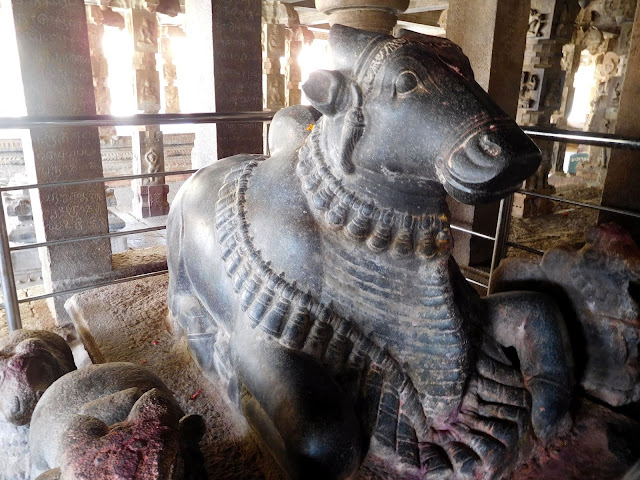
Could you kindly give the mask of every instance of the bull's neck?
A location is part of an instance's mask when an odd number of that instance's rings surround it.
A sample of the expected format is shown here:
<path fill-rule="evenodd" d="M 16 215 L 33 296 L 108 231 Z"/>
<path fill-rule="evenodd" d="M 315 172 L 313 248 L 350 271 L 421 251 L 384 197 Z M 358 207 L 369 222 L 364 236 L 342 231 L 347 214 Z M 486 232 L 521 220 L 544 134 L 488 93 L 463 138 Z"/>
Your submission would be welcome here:
<path fill-rule="evenodd" d="M 387 187 L 381 179 L 373 177 L 373 172 L 360 172 L 353 175 L 341 175 L 328 159 L 328 148 L 322 142 L 322 124 L 318 124 L 300 150 L 297 170 L 306 198 L 316 217 L 330 230 L 343 230 L 347 238 L 364 242 L 374 252 L 390 251 L 401 255 L 416 254 L 421 257 L 448 256 L 452 248 L 452 238 L 450 230 L 448 210 L 443 193 L 435 191 L 421 195 L 418 202 L 411 194 Z"/>

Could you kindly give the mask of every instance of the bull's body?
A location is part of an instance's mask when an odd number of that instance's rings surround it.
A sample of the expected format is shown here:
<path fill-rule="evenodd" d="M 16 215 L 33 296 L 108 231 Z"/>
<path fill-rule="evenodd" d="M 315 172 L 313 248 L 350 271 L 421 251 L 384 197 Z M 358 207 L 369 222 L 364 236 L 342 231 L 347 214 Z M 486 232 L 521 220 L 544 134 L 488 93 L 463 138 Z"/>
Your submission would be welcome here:
<path fill-rule="evenodd" d="M 556 313 L 546 298 L 534 295 L 504 296 L 482 301 L 464 280 L 450 255 L 451 241 L 444 190 L 465 201 L 487 200 L 512 190 L 537 167 L 540 153 L 472 80 L 466 59 L 453 44 L 443 40 L 409 36 L 401 40 L 335 26 L 331 36 L 339 72 L 317 73 L 304 88 L 317 110 L 297 108 L 279 113 L 272 126 L 272 155 L 267 161 L 258 156 L 242 155 L 225 159 L 197 172 L 182 188 L 172 207 L 168 229 L 171 314 L 187 335 L 194 356 L 206 373 L 215 371 L 229 382 L 229 392 L 290 476 L 304 478 L 349 478 L 367 452 L 378 458 L 393 458 L 402 478 L 495 477 L 513 466 L 530 431 L 531 400 L 535 433 L 546 438 L 554 433 L 567 408 L 568 370 Z M 517 347 L 523 375 L 511 365 L 499 345 Z"/>

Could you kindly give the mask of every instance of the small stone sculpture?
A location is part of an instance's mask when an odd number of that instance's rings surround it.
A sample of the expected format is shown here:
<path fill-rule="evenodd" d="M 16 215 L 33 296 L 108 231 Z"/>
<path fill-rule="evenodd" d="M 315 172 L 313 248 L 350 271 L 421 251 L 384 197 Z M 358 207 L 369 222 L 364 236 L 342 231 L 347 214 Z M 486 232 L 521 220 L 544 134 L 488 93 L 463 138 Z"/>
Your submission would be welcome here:
<path fill-rule="evenodd" d="M 56 334 L 47 331 L 17 330 L 0 340 L 0 480 L 26 480 L 30 478 L 29 448 L 28 447 L 29 423 L 36 404 L 43 393 L 57 378 L 75 369 L 72 353 L 64 340 Z"/>
<path fill-rule="evenodd" d="M 587 392 L 613 406 L 619 406 L 640 400 L 640 307 L 638 303 L 637 290 L 632 290 L 632 284 L 640 281 L 640 250 L 627 232 L 612 223 L 586 229 L 586 244 L 579 251 L 557 248 L 547 251 L 540 261 L 516 258 L 506 258 L 495 272 L 496 290 L 542 290 L 552 295 L 563 308 L 564 316 L 569 324 L 578 365 L 582 366 L 578 380 Z"/>
<path fill-rule="evenodd" d="M 174 322 L 186 333 L 192 354 L 203 370 L 227 383 L 227 392 L 291 478 L 344 479 L 354 476 L 365 456 L 373 478 L 429 479 L 452 478 L 497 478 L 508 474 L 525 455 L 535 436 L 545 441 L 567 428 L 571 371 L 566 334 L 560 314 L 547 296 L 534 293 L 504 294 L 482 300 L 467 283 L 451 256 L 452 240 L 445 192 L 466 203 L 494 200 L 517 189 L 541 162 L 539 150 L 474 81 L 469 61 L 449 40 L 407 33 L 397 38 L 334 25 L 329 40 L 337 70 L 314 72 L 303 88 L 314 108 L 296 107 L 278 112 L 271 128 L 271 157 L 238 154 L 200 170 L 183 186 L 173 204 L 168 224 L 169 305 Z M 510 360 L 504 347 L 514 347 L 520 365 Z"/>
<path fill-rule="evenodd" d="M 145 368 L 133 364 L 120 362 L 90 366 L 67 375 L 55 382 L 42 397 L 33 414 L 30 433 L 32 475 L 42 474 L 43 479 L 71 480 L 125 478 L 133 480 L 206 479 L 198 443 L 204 432 L 202 418 L 191 415 L 186 417 L 163 382 Z"/>
<path fill-rule="evenodd" d="M 28 425 L 37 402 L 49 386 L 61 376 L 76 369 L 72 353 L 64 339 L 54 333 L 40 330 L 17 330 L 0 340 L 0 409 L 5 420 L 15 425 Z"/>

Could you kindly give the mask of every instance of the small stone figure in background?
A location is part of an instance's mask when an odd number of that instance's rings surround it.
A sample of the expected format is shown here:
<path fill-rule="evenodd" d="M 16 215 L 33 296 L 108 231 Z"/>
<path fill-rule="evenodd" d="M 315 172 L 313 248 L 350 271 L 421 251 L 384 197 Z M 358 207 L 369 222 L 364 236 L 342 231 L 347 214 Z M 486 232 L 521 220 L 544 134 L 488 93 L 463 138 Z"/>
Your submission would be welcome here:
<path fill-rule="evenodd" d="M 64 339 L 54 333 L 46 331 L 18 330 L 13 332 L 7 337 L 0 339 L 0 410 L 6 421 L 19 426 L 28 425 L 37 402 L 49 386 L 60 377 L 76 369 L 72 353 Z"/>
<path fill-rule="evenodd" d="M 64 340 L 59 336 L 51 332 L 45 331 L 17 330 L 0 340 L 0 480 L 25 480 L 30 478 L 30 467 L 28 441 L 29 425 L 35 406 L 47 388 L 61 376 L 76 369 L 71 351 Z"/>

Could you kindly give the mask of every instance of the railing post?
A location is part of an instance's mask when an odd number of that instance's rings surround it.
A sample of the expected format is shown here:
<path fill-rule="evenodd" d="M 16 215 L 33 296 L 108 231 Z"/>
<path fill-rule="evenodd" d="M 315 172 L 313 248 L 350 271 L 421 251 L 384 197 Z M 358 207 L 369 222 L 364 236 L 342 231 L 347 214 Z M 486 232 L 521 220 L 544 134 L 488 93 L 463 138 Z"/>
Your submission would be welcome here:
<path fill-rule="evenodd" d="M 14 277 L 8 236 L 2 196 L 0 192 L 0 277 L 9 332 L 23 328 L 22 327 L 17 294 Z"/>
<path fill-rule="evenodd" d="M 493 293 L 493 280 L 494 272 L 499 263 L 506 254 L 507 244 L 511 219 L 511 213 L 513 202 L 513 194 L 501 200 L 500 205 L 496 230 L 495 239 L 490 270 L 487 294 Z"/>

